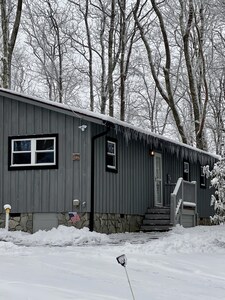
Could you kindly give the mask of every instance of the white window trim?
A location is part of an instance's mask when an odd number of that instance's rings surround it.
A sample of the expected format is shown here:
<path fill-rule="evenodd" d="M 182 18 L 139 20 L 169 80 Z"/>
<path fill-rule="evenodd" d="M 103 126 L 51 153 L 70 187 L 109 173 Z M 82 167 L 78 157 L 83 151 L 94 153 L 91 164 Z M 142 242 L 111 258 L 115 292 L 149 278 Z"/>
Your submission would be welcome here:
<path fill-rule="evenodd" d="M 107 144 L 109 143 L 114 145 L 114 153 L 108 152 L 107 150 L 107 155 L 109 156 L 113 156 L 114 158 L 115 165 L 108 165 L 107 163 L 107 168 L 115 170 L 117 169 L 117 165 L 116 156 L 117 154 L 116 149 L 117 145 L 116 142 L 109 140 L 107 140 Z M 107 148 L 108 150 L 108 147 Z"/>
<path fill-rule="evenodd" d="M 184 162 L 184 173 L 185 173 L 189 174 L 189 162 Z"/>
<path fill-rule="evenodd" d="M 200 180 L 200 184 L 202 187 L 206 187 L 206 175 L 204 173 L 204 168 L 202 165 L 200 168 L 200 178 L 205 178 L 202 180 Z"/>
<path fill-rule="evenodd" d="M 186 173 L 188 178 L 187 181 L 191 180 L 190 179 L 190 163 L 188 162 L 183 162 L 183 169 L 184 167 L 183 172 L 185 175 Z"/>
<path fill-rule="evenodd" d="M 25 138 L 15 138 L 11 140 L 11 162 L 10 167 L 19 167 L 36 166 L 51 166 L 56 165 L 56 137 L 52 136 L 53 137 L 46 137 L 42 136 L 44 137 L 32 138 L 27 137 Z M 16 152 L 18 154 L 27 153 L 31 153 L 31 163 L 29 164 L 13 164 L 13 156 Z M 54 154 L 54 159 L 52 163 L 36 163 L 36 153 L 51 153 L 53 152 Z M 31 150 L 29 151 L 14 151 L 14 142 L 16 141 L 31 141 Z M 39 140 L 53 140 L 53 150 L 36 150 L 36 141 L 38 141 Z"/>

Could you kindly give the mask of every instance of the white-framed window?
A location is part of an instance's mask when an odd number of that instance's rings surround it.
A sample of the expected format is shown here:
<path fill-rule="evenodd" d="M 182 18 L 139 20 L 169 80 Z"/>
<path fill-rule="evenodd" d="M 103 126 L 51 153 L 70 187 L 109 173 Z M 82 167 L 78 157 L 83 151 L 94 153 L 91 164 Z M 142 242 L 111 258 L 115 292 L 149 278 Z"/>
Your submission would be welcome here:
<path fill-rule="evenodd" d="M 200 166 L 200 186 L 203 188 L 207 187 L 206 186 L 206 175 L 204 171 L 204 167 L 202 166 Z"/>
<path fill-rule="evenodd" d="M 57 135 L 55 134 L 53 135 L 32 136 L 20 137 L 9 137 L 9 145 L 10 149 L 9 154 L 9 169 L 14 169 L 47 168 L 57 168 Z"/>
<path fill-rule="evenodd" d="M 183 165 L 183 178 L 185 181 L 189 181 L 190 179 L 190 167 L 189 162 L 184 162 Z"/>
<path fill-rule="evenodd" d="M 106 170 L 109 171 L 117 172 L 117 141 L 113 139 L 107 139 L 106 142 Z"/>

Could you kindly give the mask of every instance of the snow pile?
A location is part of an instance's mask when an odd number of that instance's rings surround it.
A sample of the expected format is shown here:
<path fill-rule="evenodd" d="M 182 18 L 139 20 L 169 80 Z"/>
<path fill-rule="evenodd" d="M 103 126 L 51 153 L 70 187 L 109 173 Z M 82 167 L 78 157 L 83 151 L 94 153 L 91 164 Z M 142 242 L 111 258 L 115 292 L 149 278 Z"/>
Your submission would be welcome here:
<path fill-rule="evenodd" d="M 33 234 L 30 234 L 22 232 L 11 232 L 4 229 L 0 229 L 0 249 L 13 249 L 14 247 L 29 246 L 46 246 L 55 247 L 78 246 L 93 246 L 97 245 L 110 246 L 120 246 L 122 251 L 129 253 L 162 254 L 185 253 L 225 253 L 225 225 L 218 226 L 200 226 L 193 228 L 186 229 L 179 225 L 169 232 L 165 233 L 124 233 L 107 235 L 94 232 L 90 232 L 88 228 L 78 229 L 71 227 L 60 226 L 49 231 L 39 231 Z"/>
<path fill-rule="evenodd" d="M 199 226 L 192 228 L 185 229 L 181 226 L 176 227 L 167 235 L 149 242 L 144 245 L 134 245 L 130 246 L 126 245 L 126 252 L 128 249 L 132 252 L 140 252 L 147 254 L 162 254 L 185 253 L 187 254 L 192 253 L 225 253 L 225 225 L 221 225 L 219 226 Z"/>
<path fill-rule="evenodd" d="M 11 242 L 17 245 L 32 246 L 61 246 L 59 247 L 70 246 L 93 245 L 105 244 L 110 240 L 106 234 L 102 234 L 94 232 L 90 232 L 88 228 L 78 229 L 71 227 L 59 226 L 56 230 L 56 227 L 49 231 L 39 231 L 33 234 L 30 234 L 22 232 L 11 232 L 4 229 L 0 229 L 0 241 Z"/>

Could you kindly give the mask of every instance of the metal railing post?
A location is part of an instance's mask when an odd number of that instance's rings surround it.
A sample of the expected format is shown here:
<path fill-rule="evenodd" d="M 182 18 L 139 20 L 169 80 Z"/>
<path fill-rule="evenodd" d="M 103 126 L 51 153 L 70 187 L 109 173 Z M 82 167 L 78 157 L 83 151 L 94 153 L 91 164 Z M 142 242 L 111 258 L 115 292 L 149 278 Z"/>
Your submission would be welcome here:
<path fill-rule="evenodd" d="M 176 224 L 175 214 L 176 206 L 176 195 L 172 193 L 170 198 L 171 198 L 170 213 L 170 221 L 173 226 L 177 225 Z"/>

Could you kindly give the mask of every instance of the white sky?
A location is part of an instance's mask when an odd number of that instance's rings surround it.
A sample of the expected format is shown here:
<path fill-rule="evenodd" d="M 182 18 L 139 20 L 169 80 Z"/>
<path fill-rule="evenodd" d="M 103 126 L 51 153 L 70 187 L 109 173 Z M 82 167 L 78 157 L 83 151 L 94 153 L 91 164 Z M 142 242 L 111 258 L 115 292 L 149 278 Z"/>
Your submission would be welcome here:
<path fill-rule="evenodd" d="M 169 300 L 179 299 L 186 300 L 202 300 L 225 299 L 225 226 L 199 227 L 188 229 L 177 227 L 168 233 L 158 234 L 131 233 L 107 235 L 91 232 L 86 229 L 80 230 L 61 226 L 48 232 L 40 231 L 32 235 L 19 232 L 7 232 L 3 229 L 0 230 L 0 264 L 1 268 L 0 287 L 0 299 L 17 300 L 62 300 L 67 299 L 86 300 L 109 299 L 113 300 L 132 299 L 124 267 L 117 263 L 116 257 L 124 253 L 127 258 L 127 270 L 136 300 L 160 300 L 164 299 Z"/>

